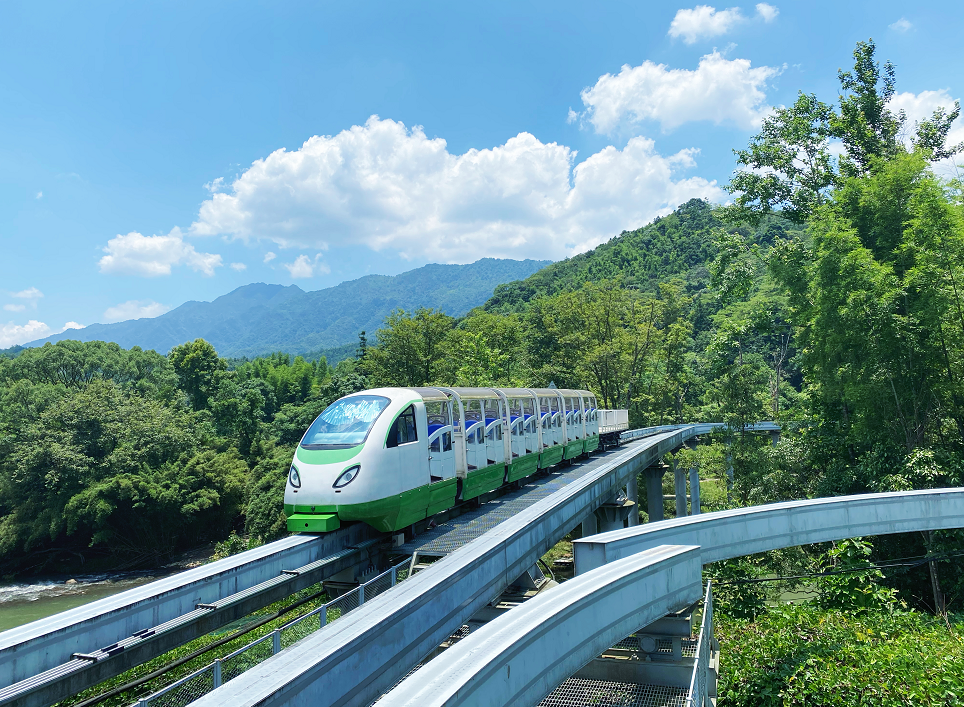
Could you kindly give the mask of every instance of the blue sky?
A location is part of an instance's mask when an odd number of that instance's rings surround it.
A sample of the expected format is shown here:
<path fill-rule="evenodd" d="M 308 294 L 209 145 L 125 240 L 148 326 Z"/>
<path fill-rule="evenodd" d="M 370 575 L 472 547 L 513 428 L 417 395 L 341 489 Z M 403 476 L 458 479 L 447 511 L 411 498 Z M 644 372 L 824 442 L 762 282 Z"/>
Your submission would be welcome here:
<path fill-rule="evenodd" d="M 855 41 L 874 37 L 880 58 L 896 63 L 900 106 L 915 118 L 962 95 L 959 45 L 962 10 L 956 3 L 830 2 L 746 4 L 731 7 L 673 3 L 460 3 L 1 3 L 0 8 L 0 306 L 0 347 L 26 342 L 74 325 L 156 315 L 191 299 L 209 300 L 248 282 L 294 283 L 310 291 L 369 273 L 395 274 L 429 262 L 471 262 L 483 256 L 560 259 L 639 225 L 695 196 L 718 200 L 733 168 L 732 149 L 744 146 L 769 108 L 790 102 L 801 89 L 831 101 L 836 95 L 836 70 L 850 65 Z"/>

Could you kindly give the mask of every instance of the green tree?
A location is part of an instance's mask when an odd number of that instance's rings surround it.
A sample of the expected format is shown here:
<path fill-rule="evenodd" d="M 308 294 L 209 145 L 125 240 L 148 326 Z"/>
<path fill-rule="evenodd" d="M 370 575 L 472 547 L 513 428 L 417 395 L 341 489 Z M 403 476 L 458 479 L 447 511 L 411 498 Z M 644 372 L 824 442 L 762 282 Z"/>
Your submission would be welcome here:
<path fill-rule="evenodd" d="M 386 318 L 385 325 L 377 331 L 377 345 L 368 347 L 363 366 L 365 371 L 375 385 L 400 386 L 424 386 L 436 381 L 441 371 L 445 356 L 444 340 L 456 322 L 453 318 L 439 311 L 421 308 L 412 314 L 397 309 Z"/>
<path fill-rule="evenodd" d="M 174 347 L 167 356 L 173 366 L 178 378 L 179 386 L 187 395 L 194 411 L 205 409 L 211 396 L 215 394 L 222 373 L 227 367 L 226 362 L 218 356 L 214 346 L 202 339 L 196 340 Z"/>

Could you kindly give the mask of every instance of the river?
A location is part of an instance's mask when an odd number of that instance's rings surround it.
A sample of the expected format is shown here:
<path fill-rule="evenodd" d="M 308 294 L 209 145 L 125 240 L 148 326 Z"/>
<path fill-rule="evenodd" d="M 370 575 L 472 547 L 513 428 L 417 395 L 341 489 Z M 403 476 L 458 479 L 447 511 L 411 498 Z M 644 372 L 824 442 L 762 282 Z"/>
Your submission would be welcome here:
<path fill-rule="evenodd" d="M 20 583 L 0 584 L 0 631 L 4 631 L 123 591 L 157 579 L 171 572 L 163 572 L 154 574 L 140 573 L 113 575 L 76 576 L 77 584 L 66 584 L 64 579 L 37 580 L 33 583 Z"/>

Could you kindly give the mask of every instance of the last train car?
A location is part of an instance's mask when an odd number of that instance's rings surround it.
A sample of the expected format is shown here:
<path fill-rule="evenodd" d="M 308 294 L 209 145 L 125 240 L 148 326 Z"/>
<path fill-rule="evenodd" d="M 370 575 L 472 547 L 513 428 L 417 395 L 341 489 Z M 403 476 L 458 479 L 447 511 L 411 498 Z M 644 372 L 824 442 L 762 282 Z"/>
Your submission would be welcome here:
<path fill-rule="evenodd" d="M 593 451 L 599 447 L 599 422 L 595 395 L 585 390 L 426 387 L 422 388 L 378 388 L 350 395 L 333 402 L 309 427 L 295 452 L 285 491 L 285 511 L 290 532 L 327 532 L 337 529 L 343 521 L 362 521 L 383 532 L 398 531 L 418 521 L 558 463 Z"/>

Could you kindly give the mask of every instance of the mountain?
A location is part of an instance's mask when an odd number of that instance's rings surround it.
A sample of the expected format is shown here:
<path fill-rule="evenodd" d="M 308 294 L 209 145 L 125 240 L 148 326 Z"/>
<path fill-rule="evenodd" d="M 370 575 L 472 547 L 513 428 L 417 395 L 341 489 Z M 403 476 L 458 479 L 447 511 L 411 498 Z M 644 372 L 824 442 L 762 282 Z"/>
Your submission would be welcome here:
<path fill-rule="evenodd" d="M 321 290 L 306 292 L 296 285 L 286 286 L 257 283 L 241 287 L 210 302 L 190 301 L 161 316 L 109 324 L 94 324 L 79 330 L 70 330 L 26 345 L 35 346 L 64 339 L 113 341 L 125 348 L 136 346 L 165 353 L 178 344 L 200 337 L 210 341 L 223 357 L 255 356 L 281 350 L 294 354 L 316 353 L 331 349 L 350 349 L 363 329 L 372 335 L 392 310 L 399 308 L 411 310 L 421 307 L 440 309 L 453 316 L 460 316 L 485 302 L 497 285 L 528 277 L 552 261 L 521 261 L 486 258 L 468 265 L 429 265 L 394 276 L 370 275 Z"/>
<path fill-rule="evenodd" d="M 672 277 L 679 277 L 689 283 L 706 283 L 710 277 L 706 266 L 716 253 L 713 231 L 723 225 L 716 217 L 714 207 L 702 200 L 693 199 L 679 207 L 672 213 L 634 231 L 625 231 L 592 250 L 552 264 L 519 281 L 499 285 L 484 306 L 484 310 L 502 313 L 525 310 L 529 301 L 537 297 L 579 288 L 586 282 L 620 278 L 626 286 L 643 291 L 654 291 L 660 282 Z"/>

